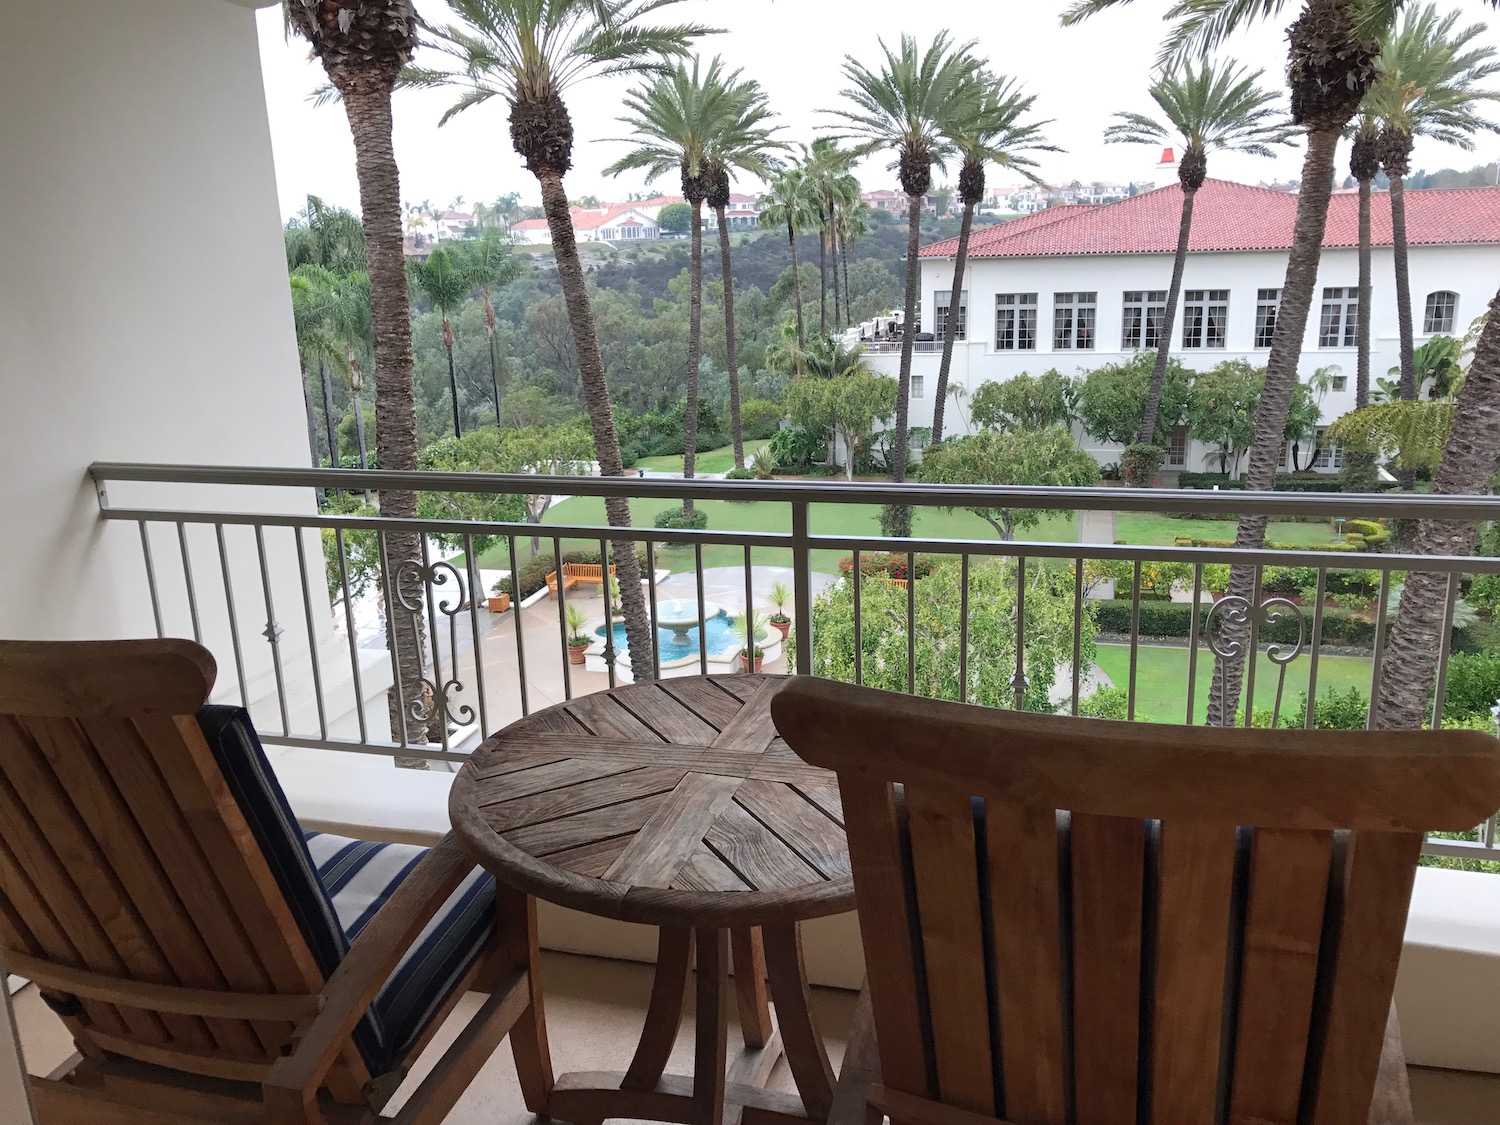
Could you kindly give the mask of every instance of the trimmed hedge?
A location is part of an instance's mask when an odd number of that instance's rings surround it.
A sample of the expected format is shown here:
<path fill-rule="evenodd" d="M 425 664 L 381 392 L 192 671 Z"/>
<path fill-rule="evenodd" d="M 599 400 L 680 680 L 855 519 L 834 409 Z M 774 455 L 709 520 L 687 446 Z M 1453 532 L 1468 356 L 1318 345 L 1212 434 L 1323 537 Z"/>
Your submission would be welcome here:
<path fill-rule="evenodd" d="M 654 524 L 658 529 L 679 530 L 705 530 L 708 526 L 708 515 L 706 510 L 696 507 L 690 512 L 683 508 L 678 507 L 666 509 L 656 515 Z M 664 539 L 664 544 L 667 548 L 692 544 L 675 543 Z"/>
<path fill-rule="evenodd" d="M 1140 604 L 1139 632 L 1142 637 L 1187 638 L 1191 633 L 1193 607 L 1185 603 L 1142 600 Z M 1346 610 L 1329 607 L 1323 611 L 1322 643 L 1361 647 L 1373 645 L 1375 628 L 1373 623 Z M 1131 632 L 1132 602 L 1124 598 L 1093 601 L 1099 628 L 1104 632 L 1127 635 Z M 1262 643 L 1294 644 L 1299 633 L 1296 618 L 1285 618 L 1279 622 L 1259 628 L 1259 637 Z M 1200 638 L 1209 607 L 1204 605 L 1199 608 Z M 1312 628 L 1310 616 L 1306 628 Z"/>
<path fill-rule="evenodd" d="M 1304 474 L 1281 474 L 1276 476 L 1273 488 L 1278 491 L 1334 493 L 1343 491 L 1338 476 L 1308 473 Z M 1180 472 L 1178 476 L 1179 487 L 1186 489 L 1212 489 L 1217 486 L 1220 490 L 1237 490 L 1245 488 L 1243 479 L 1231 480 L 1226 474 L 1193 472 Z"/>

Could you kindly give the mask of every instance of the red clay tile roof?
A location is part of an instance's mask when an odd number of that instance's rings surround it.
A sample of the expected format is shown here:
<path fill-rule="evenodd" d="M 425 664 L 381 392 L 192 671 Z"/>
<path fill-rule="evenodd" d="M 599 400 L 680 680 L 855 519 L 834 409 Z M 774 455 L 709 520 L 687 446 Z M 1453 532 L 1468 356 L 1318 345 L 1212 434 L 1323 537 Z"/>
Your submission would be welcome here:
<path fill-rule="evenodd" d="M 1175 184 L 1111 204 L 1061 206 L 978 231 L 971 237 L 970 257 L 1065 256 L 1103 254 L 1174 253 L 1182 205 L 1180 188 Z M 1289 250 L 1298 197 L 1264 188 L 1211 179 L 1197 192 L 1190 251 Z M 1407 193 L 1408 240 L 1412 245 L 1500 243 L 1500 187 L 1412 191 Z M 1331 200 L 1324 246 L 1345 247 L 1358 245 L 1358 193 L 1338 191 Z M 1389 194 L 1376 192 L 1372 204 L 1372 236 L 1374 245 L 1391 244 Z M 956 251 L 956 238 L 923 247 L 920 257 L 951 257 Z"/>
<path fill-rule="evenodd" d="M 526 219 L 512 224 L 511 230 L 521 230 L 544 229 L 548 227 L 548 221 L 545 219 Z"/>

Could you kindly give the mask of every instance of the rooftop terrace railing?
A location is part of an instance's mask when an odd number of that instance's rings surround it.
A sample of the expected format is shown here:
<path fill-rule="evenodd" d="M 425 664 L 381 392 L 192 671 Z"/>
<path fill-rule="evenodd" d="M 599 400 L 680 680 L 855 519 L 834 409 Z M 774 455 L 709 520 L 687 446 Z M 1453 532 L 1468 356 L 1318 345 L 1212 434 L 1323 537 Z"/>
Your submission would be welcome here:
<path fill-rule="evenodd" d="M 847 597 L 855 640 L 849 679 L 893 678 L 915 692 L 932 616 L 917 568 L 924 555 L 956 569 L 956 636 L 943 641 L 958 664 L 942 691 L 965 702 L 978 701 L 974 685 L 1006 676 L 1005 706 L 1037 706 L 1033 677 L 1056 680 L 1055 709 L 1077 714 L 1091 674 L 1084 659 L 1096 640 L 1108 647 L 1123 675 L 1126 717 L 1196 723 L 1209 691 L 1198 657 L 1235 657 L 1234 626 L 1249 630 L 1241 721 L 1287 721 L 1295 692 L 1306 691 L 1301 723 L 1316 726 L 1321 670 L 1334 655 L 1369 661 L 1368 699 L 1374 711 L 1395 587 L 1410 569 L 1448 574 L 1447 613 L 1430 722 L 1442 723 L 1454 617 L 1466 584 L 1477 575 L 1500 575 L 1500 558 L 1427 556 L 1322 547 L 1284 549 L 941 537 L 886 538 L 858 528 L 881 505 L 904 504 L 922 511 L 982 508 L 1169 515 L 1194 510 L 1312 520 L 1439 518 L 1480 523 L 1500 519 L 1500 498 L 1489 496 L 1368 495 L 1100 488 L 1030 488 L 536 476 L 97 463 L 91 467 L 104 520 L 137 525 L 144 585 L 158 634 L 191 636 L 209 645 L 226 669 L 223 697 L 249 707 L 267 744 L 455 763 L 505 723 L 561 699 L 609 687 L 634 674 L 615 632 L 621 617 L 611 601 L 559 583 L 555 598 L 518 587 L 512 611 L 493 615 L 479 609 L 494 570 L 539 584 L 542 570 L 564 571 L 569 553 L 582 548 L 612 561 L 623 543 L 644 551 L 653 676 L 730 671 L 725 650 L 710 652 L 709 593 L 730 611 L 766 606 L 766 578 L 791 578 L 788 672 L 827 674 L 815 661 L 815 619 L 837 595 Z M 768 530 L 610 528 L 596 509 L 553 505 L 557 523 L 344 515 L 318 511 L 318 494 L 364 490 L 481 496 L 623 497 L 638 502 L 695 500 L 713 508 L 711 523 L 738 521 Z M 1071 599 L 1071 659 L 1051 668 L 1028 666 L 1028 595 L 1045 576 L 1054 595 Z M 1014 589 L 1005 669 L 974 667 L 978 577 L 997 566 Z M 1165 640 L 1142 631 L 1145 578 L 1162 563 L 1182 564 L 1171 597 L 1188 604 L 1188 636 Z M 1185 705 L 1177 715 L 1143 714 L 1143 655 L 1174 645 L 1186 667 Z M 1329 579 L 1361 570 L 1373 592 L 1363 639 L 1329 638 Z M 422 698 L 408 699 L 384 632 L 394 614 L 408 614 L 423 634 Z M 1467 840 L 1430 840 L 1428 854 L 1500 861 L 1500 831 L 1493 817 Z M 1205 570 L 1229 563 L 1255 567 L 1254 594 L 1248 599 L 1214 595 Z M 588 663 L 569 662 L 567 605 L 594 607 Z M 1311 603 L 1265 587 L 1268 568 L 1307 568 Z M 1101 601 L 1100 567 L 1124 575 L 1128 598 Z M 909 581 L 864 575 L 871 557 L 896 562 Z M 678 642 L 684 603 L 695 603 L 696 641 Z M 419 557 L 395 558 L 397 541 L 421 543 Z"/>

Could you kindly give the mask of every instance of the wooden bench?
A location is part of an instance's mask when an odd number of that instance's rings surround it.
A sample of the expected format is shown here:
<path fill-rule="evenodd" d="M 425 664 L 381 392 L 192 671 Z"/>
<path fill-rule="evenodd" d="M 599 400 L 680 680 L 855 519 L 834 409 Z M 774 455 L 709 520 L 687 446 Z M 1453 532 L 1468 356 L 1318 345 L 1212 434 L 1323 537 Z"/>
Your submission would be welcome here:
<path fill-rule="evenodd" d="M 599 586 L 602 592 L 604 585 L 603 564 L 563 563 L 561 584 L 563 589 L 573 589 L 583 584 Z M 555 571 L 546 575 L 546 583 L 551 599 L 557 596 L 559 585 L 559 573 Z M 617 577 L 617 567 L 611 564 L 609 572 L 611 578 Z"/>

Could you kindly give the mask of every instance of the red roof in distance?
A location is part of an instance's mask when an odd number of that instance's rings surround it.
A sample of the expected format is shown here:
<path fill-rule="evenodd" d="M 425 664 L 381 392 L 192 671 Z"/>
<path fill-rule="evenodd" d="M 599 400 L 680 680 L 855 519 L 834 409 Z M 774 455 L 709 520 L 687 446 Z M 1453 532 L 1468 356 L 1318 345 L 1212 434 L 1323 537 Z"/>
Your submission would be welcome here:
<path fill-rule="evenodd" d="M 1182 199 L 1180 186 L 1172 185 L 1105 205 L 1063 205 L 974 232 L 968 254 L 975 258 L 1175 253 Z M 1209 179 L 1197 193 L 1189 250 L 1195 252 L 1288 250 L 1291 245 L 1298 196 L 1264 188 Z M 1500 187 L 1414 190 L 1406 193 L 1408 240 L 1411 245 L 1450 245 L 1500 243 Z M 1358 246 L 1358 193 L 1335 193 L 1330 203 L 1324 246 L 1331 248 Z M 1378 247 L 1392 244 L 1389 193 L 1376 192 L 1372 202 L 1372 241 Z M 920 257 L 952 257 L 956 252 L 956 238 L 923 247 Z"/>

